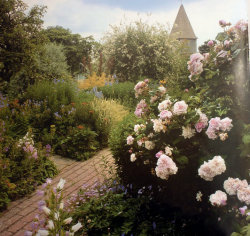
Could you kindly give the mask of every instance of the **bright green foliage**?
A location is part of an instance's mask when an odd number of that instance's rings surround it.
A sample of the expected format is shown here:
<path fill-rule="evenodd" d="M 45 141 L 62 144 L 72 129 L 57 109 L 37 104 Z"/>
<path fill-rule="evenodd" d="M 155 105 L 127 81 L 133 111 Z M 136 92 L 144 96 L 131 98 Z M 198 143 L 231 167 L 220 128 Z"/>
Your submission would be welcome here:
<path fill-rule="evenodd" d="M 37 77 L 37 75 L 34 70 L 35 64 L 35 60 L 34 56 L 39 47 L 44 40 L 41 33 L 41 29 L 43 21 L 41 19 L 44 13 L 45 9 L 44 7 L 34 7 L 26 14 L 27 6 L 20 0 L 0 0 L 0 26 L 1 30 L 0 35 L 0 88 L 4 93 L 9 92 L 9 95 L 18 93 L 23 91 L 27 86 L 35 81 Z"/>
<path fill-rule="evenodd" d="M 112 31 L 107 34 L 104 41 L 104 51 L 103 51 L 107 61 L 109 61 L 112 66 L 110 72 L 111 74 L 115 73 L 120 80 L 125 81 L 136 81 L 139 77 L 143 76 L 160 80 L 170 77 L 174 78 L 178 73 L 181 67 L 186 67 L 186 65 L 182 63 L 181 49 L 181 45 L 178 41 L 171 39 L 165 27 L 157 25 L 150 26 L 141 21 L 137 21 L 132 24 L 126 25 L 113 26 Z"/>
<path fill-rule="evenodd" d="M 134 88 L 135 84 L 131 82 L 123 82 L 121 83 L 113 83 L 112 85 L 108 85 L 99 88 L 99 91 L 103 91 L 102 92 L 105 98 L 110 99 L 115 99 L 125 106 L 130 107 L 128 108 L 134 109 L 135 106 L 137 102 L 134 96 Z"/>
<path fill-rule="evenodd" d="M 65 54 L 64 51 L 64 47 L 55 43 L 48 43 L 44 45 L 43 46 L 36 56 L 36 68 L 38 73 L 42 75 L 42 79 L 46 79 L 46 78 L 50 80 L 57 79 L 66 79 L 70 77 L 68 70 L 68 67 Z"/>
<path fill-rule="evenodd" d="M 84 57 L 86 61 L 87 60 L 90 60 L 90 54 L 91 54 L 94 41 L 92 37 L 91 36 L 89 37 L 83 38 L 78 34 L 72 34 L 71 31 L 60 26 L 55 26 L 57 27 L 48 27 L 45 31 L 44 29 L 44 34 L 50 41 L 58 44 L 62 44 L 64 46 L 64 50 L 67 60 L 67 64 L 69 65 L 71 73 L 79 72 L 80 70 L 80 63 L 83 63 Z"/>

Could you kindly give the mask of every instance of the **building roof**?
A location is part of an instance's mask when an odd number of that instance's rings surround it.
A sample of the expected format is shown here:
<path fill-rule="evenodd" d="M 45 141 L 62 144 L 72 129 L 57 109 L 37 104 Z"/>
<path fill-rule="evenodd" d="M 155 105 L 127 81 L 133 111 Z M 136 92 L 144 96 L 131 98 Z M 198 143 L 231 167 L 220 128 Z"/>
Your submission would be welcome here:
<path fill-rule="evenodd" d="M 179 39 L 197 39 L 197 37 L 196 37 L 192 27 L 185 10 L 183 4 L 181 4 L 176 18 L 170 34 L 178 34 L 177 37 Z"/>

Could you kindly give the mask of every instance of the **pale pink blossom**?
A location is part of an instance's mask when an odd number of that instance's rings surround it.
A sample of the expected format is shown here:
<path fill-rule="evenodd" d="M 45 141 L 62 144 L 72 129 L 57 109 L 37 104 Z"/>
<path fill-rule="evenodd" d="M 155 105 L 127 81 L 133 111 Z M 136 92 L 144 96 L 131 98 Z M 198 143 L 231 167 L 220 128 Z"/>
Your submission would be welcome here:
<path fill-rule="evenodd" d="M 199 53 L 195 53 L 190 56 L 190 60 L 187 62 L 188 66 L 188 70 L 189 70 L 191 74 L 190 75 L 189 77 L 191 80 L 193 75 L 198 75 L 203 72 L 203 65 L 202 61 L 204 61 L 204 56 Z"/>
<path fill-rule="evenodd" d="M 141 95 L 147 90 L 148 86 L 148 81 L 141 81 L 137 83 L 134 88 L 135 92 L 135 96 L 138 97 L 140 96 L 138 95 Z"/>
<path fill-rule="evenodd" d="M 209 40 L 211 41 L 208 41 L 207 45 L 210 47 L 214 45 L 214 44 L 213 40 Z"/>
<path fill-rule="evenodd" d="M 208 126 L 208 119 L 206 115 L 207 114 L 202 113 L 199 109 L 197 112 L 200 116 L 199 121 L 195 124 L 195 128 L 198 133 L 200 133 L 204 128 Z"/>
<path fill-rule="evenodd" d="M 226 194 L 232 195 L 236 195 L 238 189 L 242 187 L 243 187 L 243 188 L 248 186 L 248 184 L 246 180 L 241 180 L 238 178 L 233 178 L 229 177 L 226 181 L 225 179 L 223 186 L 225 190 L 228 193 Z"/>
<path fill-rule="evenodd" d="M 178 169 L 176 165 L 172 159 L 164 154 L 162 155 L 161 155 L 157 162 L 157 167 L 155 168 L 156 174 L 159 178 L 167 180 L 169 177 L 169 176 L 177 173 Z"/>
<path fill-rule="evenodd" d="M 134 126 L 134 130 L 136 134 L 140 134 L 138 133 L 145 128 L 147 127 L 143 124 L 137 124 Z"/>
<path fill-rule="evenodd" d="M 226 167 L 224 159 L 220 156 L 215 156 L 211 161 L 210 159 L 207 163 L 205 160 L 204 164 L 202 164 L 198 170 L 198 175 L 202 178 L 207 181 L 212 181 L 214 177 L 221 174 L 226 171 Z"/>
<path fill-rule="evenodd" d="M 166 92 L 166 88 L 162 86 L 158 87 L 158 89 L 163 96 Z"/>
<path fill-rule="evenodd" d="M 209 199 L 210 203 L 214 206 L 225 206 L 227 202 L 227 197 L 226 193 L 223 192 L 219 190 L 218 189 L 215 193 L 210 195 Z"/>
<path fill-rule="evenodd" d="M 229 131 L 230 131 L 233 126 L 232 123 L 232 119 L 231 119 L 227 117 L 223 119 L 220 121 L 220 130 L 224 131 L 222 132 Z"/>
<path fill-rule="evenodd" d="M 166 129 L 165 125 L 163 124 L 161 119 L 154 119 L 150 120 L 153 122 L 153 128 L 156 133 L 162 132 L 161 131 L 165 133 Z"/>
<path fill-rule="evenodd" d="M 162 110 L 158 116 L 161 117 L 159 118 L 163 120 L 166 119 L 171 119 L 172 115 L 172 112 L 167 110 L 163 110 L 163 112 Z"/>
<path fill-rule="evenodd" d="M 155 157 L 158 158 L 163 154 L 165 153 L 162 151 L 158 151 L 160 152 L 156 153 Z"/>
<path fill-rule="evenodd" d="M 245 215 L 245 211 L 247 210 L 247 206 L 242 206 L 244 207 L 239 208 L 240 213 L 243 215 Z"/>
<path fill-rule="evenodd" d="M 178 101 L 180 102 L 176 102 L 174 105 L 173 110 L 174 115 L 180 115 L 185 114 L 187 113 L 188 105 L 184 102 L 186 101 Z"/>
<path fill-rule="evenodd" d="M 147 105 L 145 99 L 142 99 L 137 105 L 136 109 L 134 113 L 137 117 L 140 117 L 145 114 L 148 110 Z"/>
<path fill-rule="evenodd" d="M 160 111 L 167 110 L 172 104 L 172 102 L 168 99 L 169 100 L 165 100 L 160 103 L 159 102 L 158 109 Z"/>
<path fill-rule="evenodd" d="M 134 141 L 134 138 L 130 135 L 129 135 L 126 140 L 127 140 L 127 145 L 132 145 Z"/>
<path fill-rule="evenodd" d="M 243 202 L 248 205 L 250 204 L 250 185 L 246 186 L 248 187 L 240 187 L 237 191 L 237 196 L 240 201 Z"/>

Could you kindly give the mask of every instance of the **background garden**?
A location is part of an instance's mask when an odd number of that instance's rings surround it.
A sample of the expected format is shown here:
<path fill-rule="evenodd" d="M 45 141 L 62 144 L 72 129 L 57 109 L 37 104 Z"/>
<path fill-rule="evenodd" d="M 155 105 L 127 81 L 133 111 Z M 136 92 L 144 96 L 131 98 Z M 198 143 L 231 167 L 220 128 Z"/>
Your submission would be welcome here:
<path fill-rule="evenodd" d="M 250 126 L 250 86 L 248 44 L 248 24 L 242 20 L 233 26 L 228 22 L 220 20 L 221 30 L 215 39 L 210 39 L 199 47 L 199 52 L 190 56 L 184 53 L 186 46 L 171 37 L 165 27 L 160 25 L 149 26 L 141 21 L 113 27 L 100 44 L 91 37 L 83 37 L 59 26 L 44 28 L 42 19 L 47 8 L 37 6 L 28 11 L 26 5 L 20 0 L 1 0 L 0 6 L 0 211 L 6 210 L 9 202 L 22 197 L 34 191 L 37 186 L 45 182 L 47 200 L 43 209 L 46 214 L 44 221 L 35 220 L 37 227 L 26 235 L 68 235 L 151 235 L 250 235 L 249 214 L 250 195 L 249 178 Z M 55 154 L 81 161 L 89 159 L 99 150 L 107 146 L 111 148 L 117 167 L 115 177 L 90 189 L 80 190 L 77 197 L 70 199 L 62 207 L 63 180 L 59 184 L 55 191 L 50 190 L 50 179 L 58 173 L 49 156 Z"/>

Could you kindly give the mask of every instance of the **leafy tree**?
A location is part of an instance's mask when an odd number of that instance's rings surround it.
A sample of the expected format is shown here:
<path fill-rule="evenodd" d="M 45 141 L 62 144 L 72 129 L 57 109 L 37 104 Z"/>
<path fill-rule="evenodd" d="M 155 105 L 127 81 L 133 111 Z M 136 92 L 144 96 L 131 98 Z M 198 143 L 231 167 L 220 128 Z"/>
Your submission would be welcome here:
<path fill-rule="evenodd" d="M 69 78 L 70 76 L 68 71 L 68 67 L 65 54 L 64 51 L 64 47 L 55 43 L 47 43 L 41 48 L 40 52 L 37 53 L 36 60 L 36 66 L 38 73 L 42 75 L 49 80 L 54 79 Z"/>
<path fill-rule="evenodd" d="M 41 28 L 43 23 L 42 18 L 45 11 L 45 7 L 35 6 L 26 14 L 27 6 L 22 0 L 0 0 L 0 29 L 1 27 L 0 36 L 0 89 L 4 92 L 14 93 L 15 94 L 24 90 L 29 84 L 34 82 L 36 78 L 36 74 L 34 72 L 34 56 L 44 39 L 41 33 Z"/>
<path fill-rule="evenodd" d="M 138 79 L 139 77 L 144 76 L 157 79 L 166 79 L 164 77 L 176 75 L 181 65 L 181 43 L 171 38 L 164 26 L 158 25 L 150 26 L 141 21 L 137 21 L 128 25 L 122 24 L 118 26 L 112 26 L 112 30 L 104 37 L 104 53 L 108 64 L 112 64 L 110 73 L 115 73 L 120 79 L 133 81 Z"/>
<path fill-rule="evenodd" d="M 91 53 L 94 40 L 92 36 L 91 36 L 84 38 L 80 36 L 82 35 L 70 33 L 72 32 L 71 31 L 60 26 L 55 26 L 57 27 L 48 27 L 44 32 L 45 34 L 51 42 L 54 42 L 58 44 L 62 44 L 64 46 L 66 58 L 67 58 L 67 62 L 69 66 L 72 73 L 78 72 L 80 63 L 82 63 L 83 59 L 84 58 L 85 58 L 89 59 Z"/>

